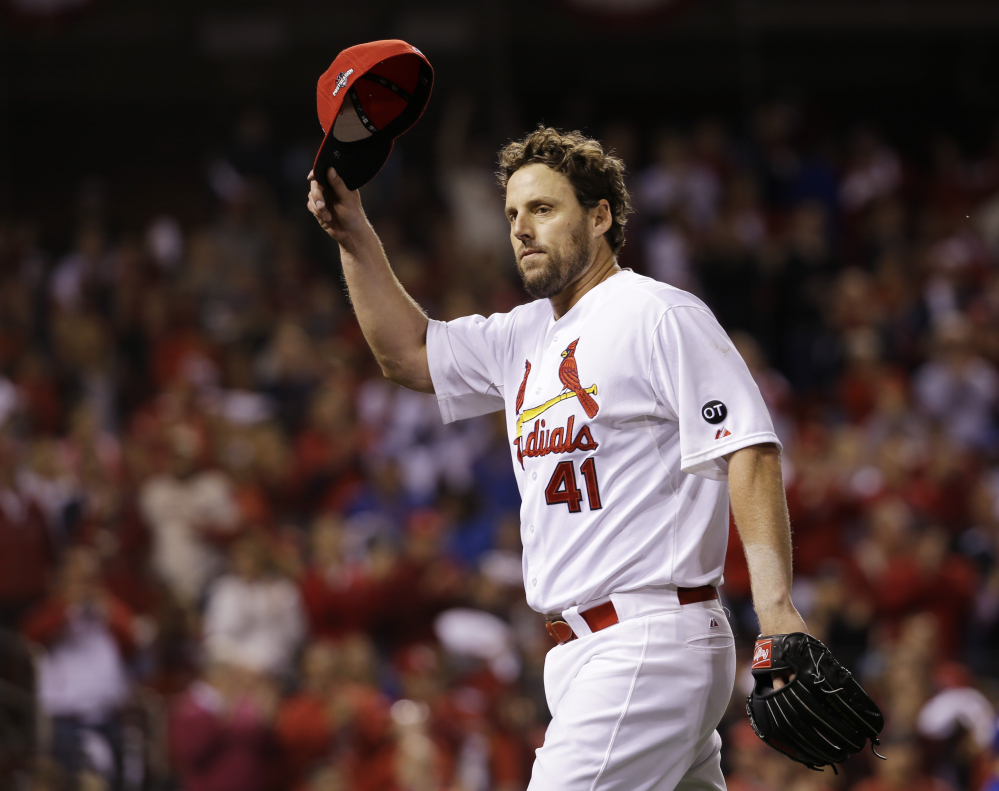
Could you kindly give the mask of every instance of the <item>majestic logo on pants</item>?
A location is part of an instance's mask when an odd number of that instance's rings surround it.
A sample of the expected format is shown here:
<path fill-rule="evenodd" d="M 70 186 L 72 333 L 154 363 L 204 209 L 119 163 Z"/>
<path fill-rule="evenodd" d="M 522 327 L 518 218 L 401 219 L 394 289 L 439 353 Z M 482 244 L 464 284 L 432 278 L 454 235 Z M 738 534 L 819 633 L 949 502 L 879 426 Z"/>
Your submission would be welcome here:
<path fill-rule="evenodd" d="M 542 414 L 564 400 L 576 397 L 588 418 L 596 417 L 600 407 L 593 397 L 598 391 L 596 383 L 584 388 L 580 381 L 575 352 L 579 339 L 575 339 L 561 354 L 562 361 L 559 367 L 559 378 L 564 388 L 561 392 L 538 406 L 527 408 L 521 414 L 528 378 L 532 368 L 530 361 L 525 361 L 525 373 L 515 401 L 515 411 L 518 415 L 514 444 L 517 449 L 517 459 L 524 468 L 523 458 L 547 455 L 551 453 L 567 453 L 576 450 L 595 450 L 599 445 L 593 438 L 587 425 L 582 425 L 574 437 L 573 432 L 575 416 L 569 417 L 565 428 L 546 429 L 546 420 L 535 420 Z M 533 428 L 525 442 L 522 436 L 523 425 L 534 421 Z"/>

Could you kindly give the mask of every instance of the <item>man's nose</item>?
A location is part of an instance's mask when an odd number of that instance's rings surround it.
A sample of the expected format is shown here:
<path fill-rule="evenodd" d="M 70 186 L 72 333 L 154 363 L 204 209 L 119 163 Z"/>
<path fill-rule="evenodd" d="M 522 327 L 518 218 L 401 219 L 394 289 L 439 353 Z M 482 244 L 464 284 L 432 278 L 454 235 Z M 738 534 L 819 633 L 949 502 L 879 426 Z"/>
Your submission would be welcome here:
<path fill-rule="evenodd" d="M 533 239 L 533 229 L 528 219 L 521 214 L 514 219 L 511 230 L 513 237 L 522 241 Z"/>

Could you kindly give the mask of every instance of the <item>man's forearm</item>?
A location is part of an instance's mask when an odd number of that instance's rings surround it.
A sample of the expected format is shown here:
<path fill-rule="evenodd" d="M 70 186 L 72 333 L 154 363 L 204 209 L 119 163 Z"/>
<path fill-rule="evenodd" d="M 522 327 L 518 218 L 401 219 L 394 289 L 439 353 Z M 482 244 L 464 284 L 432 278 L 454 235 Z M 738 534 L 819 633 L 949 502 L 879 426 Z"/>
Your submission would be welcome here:
<path fill-rule="evenodd" d="M 327 188 L 320 185 L 312 172 L 308 175 L 310 186 L 308 208 L 325 232 L 339 244 L 344 275 L 348 289 L 361 329 L 383 372 L 388 378 L 406 387 L 424 392 L 434 392 L 429 370 L 426 346 L 428 319 L 420 307 L 406 292 L 390 267 L 381 243 L 364 214 L 358 191 L 348 190 L 333 168 L 327 170 Z"/>
<path fill-rule="evenodd" d="M 750 575 L 754 605 L 764 634 L 804 630 L 804 623 L 794 607 L 790 597 L 792 576 L 790 527 L 781 472 L 779 451 L 775 445 L 758 445 L 736 451 L 729 457 L 729 489 L 731 506 L 744 548 Z"/>
<path fill-rule="evenodd" d="M 402 286 L 389 264 L 379 239 L 369 224 L 340 243 L 342 266 L 351 301 L 362 331 L 386 377 L 406 387 L 424 392 L 433 392 L 426 352 L 427 316 Z"/>

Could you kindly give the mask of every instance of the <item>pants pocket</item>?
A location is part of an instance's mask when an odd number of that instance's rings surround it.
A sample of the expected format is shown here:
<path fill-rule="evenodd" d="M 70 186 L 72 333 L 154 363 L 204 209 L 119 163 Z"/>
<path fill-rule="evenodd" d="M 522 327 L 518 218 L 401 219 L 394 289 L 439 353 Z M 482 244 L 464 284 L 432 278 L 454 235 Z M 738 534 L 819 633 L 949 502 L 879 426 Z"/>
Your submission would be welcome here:
<path fill-rule="evenodd" d="M 687 649 L 705 651 L 727 650 L 733 648 L 734 640 L 730 625 L 721 606 L 714 602 L 708 604 L 695 604 L 684 606 L 681 617 L 682 638 Z"/>
<path fill-rule="evenodd" d="M 707 633 L 693 636 L 686 639 L 685 644 L 688 649 L 697 650 L 703 650 L 707 651 L 730 648 L 734 643 L 734 639 L 732 635 L 726 631 L 719 633 Z"/>

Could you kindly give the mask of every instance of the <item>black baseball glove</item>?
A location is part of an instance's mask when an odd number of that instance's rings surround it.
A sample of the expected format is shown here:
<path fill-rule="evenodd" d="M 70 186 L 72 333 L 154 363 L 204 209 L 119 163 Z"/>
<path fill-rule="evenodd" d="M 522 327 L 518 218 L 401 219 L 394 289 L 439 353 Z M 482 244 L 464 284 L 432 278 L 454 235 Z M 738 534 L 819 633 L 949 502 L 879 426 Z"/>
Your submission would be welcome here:
<path fill-rule="evenodd" d="M 836 659 L 822 642 L 803 632 L 760 637 L 755 644 L 752 667 L 755 685 L 747 700 L 747 712 L 754 731 L 763 741 L 792 759 L 815 769 L 840 762 L 864 749 L 869 738 L 873 752 L 884 724 L 884 718 L 878 707 L 849 672 Z M 794 679 L 779 689 L 774 689 L 771 673 L 788 670 Z"/>

